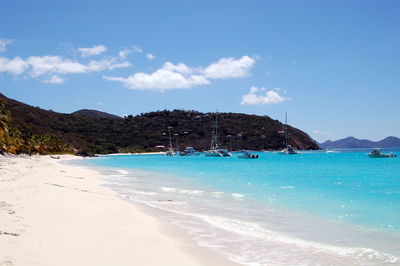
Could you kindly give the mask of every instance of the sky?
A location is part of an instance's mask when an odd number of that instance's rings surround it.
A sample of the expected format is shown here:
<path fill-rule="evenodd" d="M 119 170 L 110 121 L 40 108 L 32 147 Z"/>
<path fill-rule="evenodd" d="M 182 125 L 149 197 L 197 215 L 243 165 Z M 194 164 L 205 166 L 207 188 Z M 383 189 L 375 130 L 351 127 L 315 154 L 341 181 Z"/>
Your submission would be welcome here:
<path fill-rule="evenodd" d="M 121 116 L 165 109 L 197 110 L 203 112 L 231 112 L 264 115 L 284 122 L 286 110 L 289 124 L 304 131 L 317 141 L 334 140 L 349 136 L 378 140 L 388 136 L 400 136 L 400 0 L 317 0 L 290 0 L 168 1 L 89 0 L 41 1 L 0 0 L 0 92 L 11 98 L 31 105 L 64 113 L 70 113 L 80 109 L 96 109 Z"/>

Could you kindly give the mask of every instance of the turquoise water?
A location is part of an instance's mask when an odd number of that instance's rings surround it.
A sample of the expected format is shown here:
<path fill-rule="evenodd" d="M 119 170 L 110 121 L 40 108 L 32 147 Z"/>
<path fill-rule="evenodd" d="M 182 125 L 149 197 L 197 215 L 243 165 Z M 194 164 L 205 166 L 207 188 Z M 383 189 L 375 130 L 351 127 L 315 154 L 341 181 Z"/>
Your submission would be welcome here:
<path fill-rule="evenodd" d="M 120 170 L 110 175 L 111 187 L 118 190 L 132 200 L 144 203 L 169 215 L 172 222 L 189 231 L 200 244 L 211 247 L 226 255 L 233 260 L 244 264 L 259 265 L 295 263 L 300 264 L 335 264 L 350 265 L 399 264 L 400 248 L 400 158 L 391 158 L 373 159 L 366 156 L 365 151 L 328 152 L 307 152 L 296 155 L 282 155 L 275 153 L 259 153 L 260 158 L 255 160 L 238 159 L 236 155 L 229 158 L 216 158 L 201 156 L 179 156 L 169 157 L 158 155 L 107 156 L 89 160 L 90 164 Z M 231 239 L 224 242 L 220 239 Z M 287 254 L 292 249 L 292 255 Z"/>

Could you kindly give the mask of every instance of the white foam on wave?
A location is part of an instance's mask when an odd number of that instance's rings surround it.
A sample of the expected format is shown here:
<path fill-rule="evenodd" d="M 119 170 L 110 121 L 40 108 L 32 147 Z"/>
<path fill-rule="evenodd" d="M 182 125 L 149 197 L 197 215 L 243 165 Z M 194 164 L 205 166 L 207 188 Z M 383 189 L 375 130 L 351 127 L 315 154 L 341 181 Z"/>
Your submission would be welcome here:
<path fill-rule="evenodd" d="M 385 192 L 385 194 L 400 194 L 400 191 L 392 191 L 394 192 L 387 191 L 389 192 Z"/>
<path fill-rule="evenodd" d="M 393 255 L 380 252 L 369 248 L 355 247 L 340 247 L 294 237 L 281 233 L 262 228 L 259 224 L 216 216 L 197 214 L 192 213 L 190 214 L 186 214 L 200 219 L 213 226 L 245 237 L 255 238 L 269 243 L 273 242 L 287 245 L 307 252 L 316 253 L 324 253 L 332 255 L 347 256 L 353 256 L 357 258 L 366 258 L 384 263 L 396 263 L 400 261 L 399 257 Z"/>
<path fill-rule="evenodd" d="M 129 171 L 121 169 L 118 169 L 117 172 L 123 175 L 125 175 L 129 174 Z"/>
<path fill-rule="evenodd" d="M 241 199 L 245 197 L 245 195 L 243 194 L 237 193 L 233 193 L 231 194 L 232 196 L 233 197 L 237 199 Z"/>
<path fill-rule="evenodd" d="M 178 192 L 184 194 L 199 195 L 204 193 L 204 191 L 198 190 L 191 190 L 179 189 Z"/>
<path fill-rule="evenodd" d="M 144 195 L 149 195 L 153 196 L 159 194 L 156 192 L 150 192 L 146 191 L 132 190 L 132 189 L 128 191 L 135 194 Z"/>
<path fill-rule="evenodd" d="M 212 194 L 216 197 L 221 197 L 224 193 L 225 192 L 217 191 L 216 192 L 212 192 Z"/>
<path fill-rule="evenodd" d="M 289 186 L 280 186 L 281 189 L 293 189 L 296 187 L 292 186 L 288 185 Z"/>
<path fill-rule="evenodd" d="M 204 191 L 200 190 L 196 190 L 182 189 L 171 187 L 162 187 L 161 190 L 165 192 L 176 192 L 181 194 L 194 195 L 200 195 L 204 193 Z"/>
<path fill-rule="evenodd" d="M 285 265 L 294 259 L 301 264 L 306 262 L 313 258 L 339 258 L 348 265 L 377 264 L 395 264 L 400 262 L 399 257 L 381 252 L 373 249 L 360 247 L 342 247 L 324 243 L 303 239 L 280 232 L 269 230 L 263 225 L 255 222 L 251 222 L 238 219 L 199 213 L 188 211 L 186 202 L 171 200 L 143 200 L 132 198 L 129 199 L 136 201 L 141 202 L 149 206 L 179 216 L 174 216 L 173 220 L 175 224 L 187 230 L 195 239 L 199 245 L 206 246 L 219 252 L 226 255 L 232 260 L 247 265 L 261 265 L 273 262 L 277 265 Z M 179 189 L 171 187 L 162 187 L 162 191 L 173 192 L 179 191 Z M 120 196 L 129 198 L 128 194 Z M 289 256 L 291 253 L 294 257 Z"/>
<path fill-rule="evenodd" d="M 169 187 L 162 187 L 161 190 L 167 192 L 176 192 L 177 190 L 177 188 Z"/>

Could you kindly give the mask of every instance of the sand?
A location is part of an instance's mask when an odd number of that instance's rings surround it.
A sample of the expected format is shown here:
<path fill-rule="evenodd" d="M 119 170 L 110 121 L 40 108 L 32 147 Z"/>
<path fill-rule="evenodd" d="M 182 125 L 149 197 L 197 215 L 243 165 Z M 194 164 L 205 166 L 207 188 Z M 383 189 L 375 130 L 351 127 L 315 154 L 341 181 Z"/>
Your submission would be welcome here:
<path fill-rule="evenodd" d="M 144 212 L 141 208 L 120 197 L 112 190 L 103 186 L 104 182 L 103 174 L 86 167 L 66 165 L 61 162 L 77 157 L 65 155 L 59 160 L 44 156 L 0 158 L 0 265 L 139 265 L 233 265 L 234 263 L 208 249 L 199 246 L 177 229 Z"/>

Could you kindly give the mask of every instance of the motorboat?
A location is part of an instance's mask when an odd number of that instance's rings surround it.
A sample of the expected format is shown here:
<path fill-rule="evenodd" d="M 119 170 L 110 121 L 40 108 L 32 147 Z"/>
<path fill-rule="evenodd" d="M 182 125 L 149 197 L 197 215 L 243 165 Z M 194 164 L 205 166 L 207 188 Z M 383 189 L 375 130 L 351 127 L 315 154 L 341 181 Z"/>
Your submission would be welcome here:
<path fill-rule="evenodd" d="M 192 147 L 186 147 L 183 152 L 180 152 L 180 155 L 183 156 L 195 156 L 200 155 L 200 152 L 198 152 Z"/>
<path fill-rule="evenodd" d="M 376 149 L 374 149 L 369 153 L 367 153 L 368 157 L 371 158 L 387 158 L 396 157 L 398 156 L 392 153 L 381 153 L 380 149 L 374 148 Z"/>
<path fill-rule="evenodd" d="M 172 150 L 169 150 L 165 152 L 164 155 L 167 156 L 174 156 L 178 154 L 176 152 Z"/>
<path fill-rule="evenodd" d="M 257 154 L 255 154 L 249 151 L 242 151 L 240 155 L 238 155 L 238 158 L 241 159 L 258 159 L 259 157 L 259 155 Z"/>

